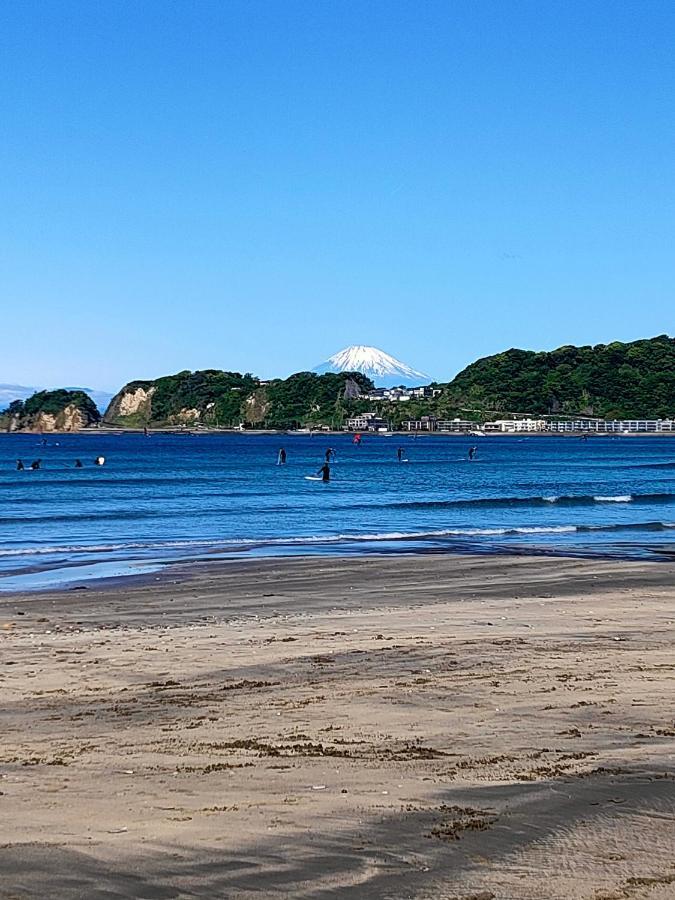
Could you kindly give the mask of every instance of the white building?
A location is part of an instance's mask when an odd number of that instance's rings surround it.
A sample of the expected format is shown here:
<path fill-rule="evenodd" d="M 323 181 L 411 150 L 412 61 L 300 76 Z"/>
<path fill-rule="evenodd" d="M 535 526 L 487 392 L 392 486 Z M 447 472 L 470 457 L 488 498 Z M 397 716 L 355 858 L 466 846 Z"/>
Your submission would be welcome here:
<path fill-rule="evenodd" d="M 548 423 L 548 431 L 562 433 L 613 433 L 618 434 L 655 433 L 675 433 L 675 421 L 671 419 L 660 419 L 652 420 L 646 419 L 624 420 L 580 419 L 575 419 L 564 421 L 552 421 Z"/>
<path fill-rule="evenodd" d="M 483 427 L 485 432 L 496 433 L 494 432 L 508 433 L 539 432 L 547 430 L 547 424 L 545 420 L 541 419 L 523 418 L 525 419 L 508 419 L 496 420 L 492 422 L 486 422 Z"/>

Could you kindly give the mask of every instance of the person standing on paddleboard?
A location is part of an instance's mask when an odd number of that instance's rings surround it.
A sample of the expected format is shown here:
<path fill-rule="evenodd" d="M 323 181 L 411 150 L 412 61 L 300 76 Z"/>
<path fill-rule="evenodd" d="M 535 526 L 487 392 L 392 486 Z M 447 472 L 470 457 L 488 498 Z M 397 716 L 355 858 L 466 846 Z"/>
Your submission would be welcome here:
<path fill-rule="evenodd" d="M 330 467 L 327 461 L 322 466 L 318 471 L 317 474 L 322 476 L 322 481 L 325 483 L 330 481 Z"/>

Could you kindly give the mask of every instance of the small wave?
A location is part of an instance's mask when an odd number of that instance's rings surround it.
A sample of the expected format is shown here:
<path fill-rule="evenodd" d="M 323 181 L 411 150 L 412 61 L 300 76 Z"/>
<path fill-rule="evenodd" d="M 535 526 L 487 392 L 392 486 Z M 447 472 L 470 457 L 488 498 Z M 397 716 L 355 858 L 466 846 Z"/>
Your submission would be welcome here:
<path fill-rule="evenodd" d="M 631 502 L 647 504 L 654 503 L 668 504 L 675 501 L 675 493 L 607 495 L 550 495 L 519 497 L 515 496 L 505 496 L 436 500 L 426 500 L 394 501 L 386 503 L 360 504 L 351 507 L 362 509 L 384 508 L 399 509 L 429 509 L 495 507 L 533 507 L 554 504 L 562 506 L 578 506 L 591 505 L 601 502 Z"/>
<path fill-rule="evenodd" d="M 675 523 L 653 522 L 600 525 L 571 525 L 497 527 L 481 528 L 463 527 L 434 530 L 403 532 L 393 531 L 363 534 L 342 533 L 333 535 L 311 535 L 294 537 L 159 541 L 155 542 L 123 542 L 87 545 L 83 544 L 0 548 L 0 557 L 149 552 L 165 553 L 172 550 L 186 552 L 240 549 L 279 546 L 292 546 L 399 541 L 420 541 L 458 537 L 496 537 L 535 534 L 541 535 L 596 531 L 660 531 L 675 528 Z"/>

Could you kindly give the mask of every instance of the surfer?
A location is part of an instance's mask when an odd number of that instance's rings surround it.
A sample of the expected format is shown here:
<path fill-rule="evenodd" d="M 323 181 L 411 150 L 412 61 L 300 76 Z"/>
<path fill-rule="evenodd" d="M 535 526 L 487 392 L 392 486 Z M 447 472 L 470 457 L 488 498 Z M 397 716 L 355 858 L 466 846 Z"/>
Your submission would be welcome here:
<path fill-rule="evenodd" d="M 278 452 L 278 456 L 277 465 L 286 465 L 287 455 L 286 451 L 284 448 L 280 448 Z"/>
<path fill-rule="evenodd" d="M 354 436 L 353 440 L 353 444 L 357 446 L 361 444 L 361 441 L 362 437 L 360 433 L 356 433 Z"/>
<path fill-rule="evenodd" d="M 403 458 L 404 448 L 398 446 L 397 451 L 397 456 L 398 462 L 402 462 Z"/>
<path fill-rule="evenodd" d="M 19 460 L 18 458 L 16 468 L 18 471 L 22 471 L 26 469 L 23 462 L 20 458 Z"/>
<path fill-rule="evenodd" d="M 332 457 L 333 459 L 335 455 L 335 449 L 328 447 L 325 453 L 325 461 L 326 463 L 330 463 Z"/>
<path fill-rule="evenodd" d="M 83 464 L 80 459 L 76 459 L 74 464 L 76 468 L 82 468 L 83 466 Z"/>
<path fill-rule="evenodd" d="M 101 456 L 95 457 L 94 464 L 98 466 L 103 466 L 105 462 L 105 457 Z"/>
<path fill-rule="evenodd" d="M 317 474 L 322 476 L 322 480 L 325 484 L 330 481 L 330 466 L 327 460 L 323 465 L 318 471 Z"/>
<path fill-rule="evenodd" d="M 31 462 L 30 467 L 31 470 L 39 470 L 41 466 L 41 459 L 38 459 Z"/>
<path fill-rule="evenodd" d="M 477 447 L 473 446 L 469 448 L 468 455 L 469 460 L 473 460 L 475 458 L 477 451 Z"/>

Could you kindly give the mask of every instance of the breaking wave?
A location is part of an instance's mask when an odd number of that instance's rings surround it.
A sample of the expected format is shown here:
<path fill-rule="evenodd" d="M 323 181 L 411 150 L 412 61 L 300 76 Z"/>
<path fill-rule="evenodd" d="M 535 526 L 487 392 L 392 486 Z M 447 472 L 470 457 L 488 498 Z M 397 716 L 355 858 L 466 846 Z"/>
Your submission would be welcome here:
<path fill-rule="evenodd" d="M 596 531 L 610 532 L 633 531 L 664 531 L 675 528 L 675 523 L 653 521 L 648 522 L 601 525 L 577 525 L 525 526 L 480 528 L 462 527 L 422 531 L 393 531 L 367 534 L 345 533 L 333 535 L 316 535 L 276 538 L 255 538 L 143 542 L 145 541 L 112 543 L 16 547 L 0 549 L 0 557 L 16 557 L 71 554 L 87 554 L 155 551 L 162 554 L 171 551 L 233 551 L 249 548 L 294 546 L 403 541 L 419 541 L 458 537 L 468 537 L 472 538 L 573 533 Z"/>
<path fill-rule="evenodd" d="M 534 507 L 555 504 L 561 506 L 585 506 L 607 502 L 646 504 L 666 504 L 675 502 L 675 493 L 646 493 L 640 494 L 606 495 L 549 495 L 522 497 L 510 496 L 485 497 L 468 499 L 393 501 L 388 503 L 354 504 L 353 508 L 367 509 L 378 508 L 403 509 L 427 509 L 493 507 Z"/>

